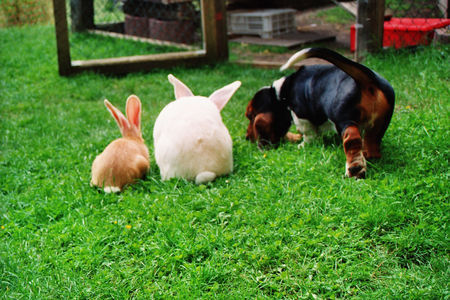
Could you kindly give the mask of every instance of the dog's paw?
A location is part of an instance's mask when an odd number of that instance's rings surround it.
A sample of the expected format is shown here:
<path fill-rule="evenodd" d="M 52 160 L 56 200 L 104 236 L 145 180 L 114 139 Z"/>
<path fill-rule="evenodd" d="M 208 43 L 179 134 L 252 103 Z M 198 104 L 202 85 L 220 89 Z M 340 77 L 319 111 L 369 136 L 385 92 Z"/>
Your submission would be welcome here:
<path fill-rule="evenodd" d="M 306 144 L 306 143 L 307 142 L 303 141 L 297 146 L 299 148 L 297 149 L 301 149 L 300 150 L 304 148 Z"/>
<path fill-rule="evenodd" d="M 354 177 L 357 179 L 365 179 L 366 177 L 366 165 L 364 160 L 361 164 L 361 162 L 354 162 L 350 164 L 346 164 L 346 176 L 349 177 Z"/>
<path fill-rule="evenodd" d="M 298 142 L 302 139 L 302 135 L 301 134 L 291 133 L 293 132 L 288 132 L 285 137 L 287 141 L 292 142 Z"/>

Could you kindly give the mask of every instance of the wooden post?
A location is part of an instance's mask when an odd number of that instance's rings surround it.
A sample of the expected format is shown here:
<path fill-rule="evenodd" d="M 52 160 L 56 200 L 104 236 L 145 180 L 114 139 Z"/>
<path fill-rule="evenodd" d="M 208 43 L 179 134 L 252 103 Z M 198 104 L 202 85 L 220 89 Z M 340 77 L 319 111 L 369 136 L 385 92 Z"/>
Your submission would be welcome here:
<path fill-rule="evenodd" d="M 225 4 L 225 0 L 201 0 L 204 40 L 204 49 L 193 51 L 131 56 L 111 58 L 87 60 L 79 60 L 71 61 L 66 6 L 66 0 L 53 0 L 59 71 L 60 75 L 66 76 L 84 71 L 92 71 L 110 74 L 123 74 L 131 72 L 144 71 L 148 71 L 154 68 L 166 68 L 179 65 L 194 66 L 198 66 L 199 64 L 210 63 L 228 59 L 228 46 L 226 25 Z M 77 30 L 85 30 L 94 27 L 93 18 L 93 0 L 70 0 L 72 7 L 72 29 L 74 29 L 74 23 L 78 22 Z M 87 16 L 80 15 L 81 12 L 87 12 Z M 88 31 L 92 33 L 93 29 Z"/>
<path fill-rule="evenodd" d="M 368 14 L 369 22 L 368 27 L 369 34 L 368 51 L 371 52 L 376 52 L 383 48 L 383 38 L 384 20 L 385 4 L 385 0 L 369 0 Z"/>
<path fill-rule="evenodd" d="M 356 30 L 356 42 L 355 61 L 361 61 L 368 52 L 375 52 L 382 48 L 384 19 L 384 12 L 385 0 L 358 0 L 358 4 L 355 28 Z"/>
<path fill-rule="evenodd" d="M 88 29 L 94 29 L 94 7 L 93 0 L 70 0 L 71 15 L 72 27 L 72 31 L 77 32 L 84 31 Z"/>
<path fill-rule="evenodd" d="M 225 1 L 221 0 L 202 0 L 202 13 L 204 40 L 207 57 L 213 62 L 221 60 L 228 60 L 228 44 L 226 22 L 226 16 Z"/>
<path fill-rule="evenodd" d="M 438 2 L 439 8 L 441 11 L 444 18 L 449 18 L 449 9 L 450 11 L 449 1 L 447 0 L 439 0 Z"/>
<path fill-rule="evenodd" d="M 367 20 L 368 0 L 358 0 L 358 2 L 355 29 L 355 37 L 356 41 L 355 60 L 358 62 L 362 60 L 365 55 L 367 51 Z"/>
<path fill-rule="evenodd" d="M 70 75 L 71 71 L 71 65 L 70 48 L 68 34 L 68 29 L 66 7 L 65 8 L 66 3 L 65 0 L 53 0 L 54 14 L 55 26 L 56 40 L 58 61 L 59 73 L 61 76 L 65 76 Z"/>

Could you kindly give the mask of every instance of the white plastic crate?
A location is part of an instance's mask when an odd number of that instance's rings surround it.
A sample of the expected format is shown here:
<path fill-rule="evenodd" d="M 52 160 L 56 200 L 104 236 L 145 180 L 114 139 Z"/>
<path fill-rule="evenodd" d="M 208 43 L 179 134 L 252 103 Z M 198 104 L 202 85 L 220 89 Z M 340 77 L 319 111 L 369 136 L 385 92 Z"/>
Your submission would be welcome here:
<path fill-rule="evenodd" d="M 295 31 L 295 14 L 296 10 L 292 9 L 266 9 L 262 10 L 228 12 L 228 31 L 232 34 L 247 34 L 258 35 L 263 38 L 272 38 L 278 35 Z"/>

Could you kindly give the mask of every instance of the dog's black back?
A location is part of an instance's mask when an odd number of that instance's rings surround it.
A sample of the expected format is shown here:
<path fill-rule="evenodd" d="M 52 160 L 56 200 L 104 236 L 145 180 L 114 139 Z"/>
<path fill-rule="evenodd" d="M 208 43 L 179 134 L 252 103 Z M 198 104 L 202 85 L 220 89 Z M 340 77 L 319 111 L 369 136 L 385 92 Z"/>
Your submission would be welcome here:
<path fill-rule="evenodd" d="M 340 69 L 333 65 L 314 65 L 312 66 L 305 66 L 287 77 L 280 91 L 280 101 L 287 101 L 287 106 L 300 118 L 308 119 L 312 123 L 317 126 L 321 125 L 329 119 L 335 123 L 338 131 L 348 126 L 347 122 L 350 120 L 355 122 L 359 121 L 359 111 L 356 107 L 361 98 L 361 92 L 355 80 Z"/>

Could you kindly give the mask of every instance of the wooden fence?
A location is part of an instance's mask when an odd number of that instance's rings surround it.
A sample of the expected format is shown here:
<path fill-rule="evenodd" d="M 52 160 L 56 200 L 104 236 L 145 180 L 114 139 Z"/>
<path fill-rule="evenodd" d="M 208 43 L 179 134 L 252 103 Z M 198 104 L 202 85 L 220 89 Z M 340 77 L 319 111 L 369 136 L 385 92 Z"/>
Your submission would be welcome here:
<path fill-rule="evenodd" d="M 177 65 L 196 65 L 215 62 L 228 59 L 228 51 L 226 25 L 226 18 L 225 1 L 221 0 L 201 0 L 201 11 L 203 42 L 203 49 L 192 51 L 177 52 L 156 54 L 127 56 L 125 57 L 105 58 L 82 60 L 72 60 L 69 38 L 69 32 L 67 16 L 67 5 L 66 0 L 53 0 L 57 48 L 59 71 L 60 75 L 66 76 L 84 71 L 93 71 L 103 73 L 113 74 L 126 73 L 140 71 L 148 71 L 154 68 L 165 68 Z M 77 25 L 79 30 L 95 28 L 93 17 L 93 0 L 71 0 L 71 6 L 79 5 L 78 9 L 79 15 L 72 15 L 72 27 Z"/>

